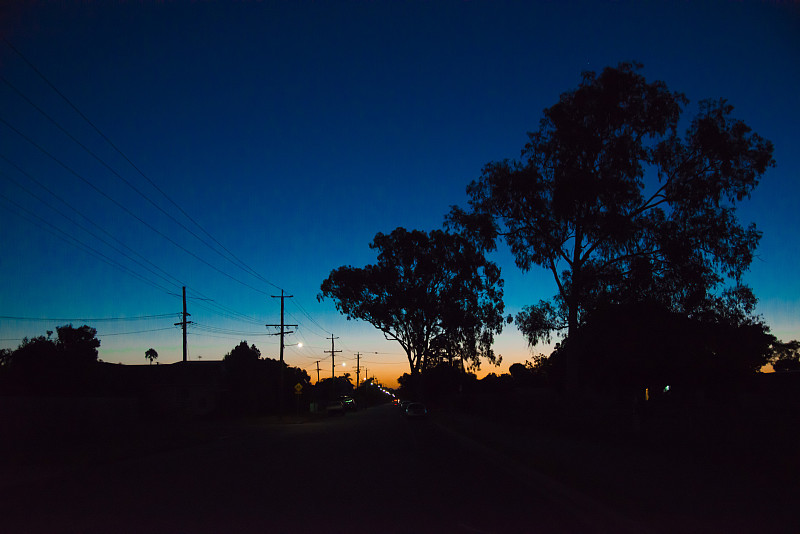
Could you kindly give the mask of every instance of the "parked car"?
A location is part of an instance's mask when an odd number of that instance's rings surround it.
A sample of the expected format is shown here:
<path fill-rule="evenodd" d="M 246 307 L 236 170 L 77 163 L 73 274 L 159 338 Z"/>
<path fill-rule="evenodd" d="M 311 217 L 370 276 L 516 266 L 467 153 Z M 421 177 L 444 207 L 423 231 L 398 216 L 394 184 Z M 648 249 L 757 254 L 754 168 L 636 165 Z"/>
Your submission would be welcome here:
<path fill-rule="evenodd" d="M 417 402 L 409 403 L 405 410 L 406 417 L 411 418 L 423 418 L 427 417 L 428 413 L 426 406 L 422 403 Z"/>
<path fill-rule="evenodd" d="M 405 415 L 406 413 L 406 409 L 409 404 L 411 404 L 411 401 L 403 400 L 405 401 L 400 401 L 399 406 L 402 414 Z"/>

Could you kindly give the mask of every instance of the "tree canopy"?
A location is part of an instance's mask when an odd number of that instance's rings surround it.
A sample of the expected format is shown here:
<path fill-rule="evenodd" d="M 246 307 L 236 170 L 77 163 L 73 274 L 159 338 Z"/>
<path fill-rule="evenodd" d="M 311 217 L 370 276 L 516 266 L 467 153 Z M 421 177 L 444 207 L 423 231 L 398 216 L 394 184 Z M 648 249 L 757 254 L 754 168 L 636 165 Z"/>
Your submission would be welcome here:
<path fill-rule="evenodd" d="M 152 348 L 149 348 L 145 353 L 145 358 L 152 364 L 153 361 L 158 358 L 158 354 L 156 350 Z"/>
<path fill-rule="evenodd" d="M 281 405 L 290 406 L 294 401 L 294 385 L 300 383 L 304 385 L 310 383 L 310 377 L 303 369 L 292 367 L 275 359 L 261 357 L 261 352 L 254 344 L 248 345 L 247 341 L 242 341 L 223 357 L 223 367 L 225 375 L 227 410 L 236 413 L 263 413 L 276 412 Z M 283 388 L 279 379 L 281 371 L 285 374 Z"/>
<path fill-rule="evenodd" d="M 478 368 L 482 357 L 493 363 L 500 363 L 492 348 L 494 334 L 502 331 L 503 321 L 502 282 L 499 268 L 487 259 L 475 245 L 462 236 L 438 230 L 428 232 L 398 228 L 388 234 L 378 233 L 369 247 L 379 251 L 377 264 L 362 267 L 342 266 L 332 271 L 322 283 L 319 299 L 332 298 L 337 309 L 349 319 L 358 319 L 366 321 L 382 332 L 387 339 L 397 341 L 406 353 L 412 374 L 443 360 L 455 361 L 472 368 Z"/>
<path fill-rule="evenodd" d="M 565 329 L 569 338 L 584 321 L 587 314 L 600 305 L 655 299 L 675 311 L 698 316 L 737 314 L 739 324 L 753 309 L 756 299 L 740 278 L 751 262 L 761 234 L 753 225 L 743 226 L 736 217 L 736 203 L 750 196 L 766 169 L 774 165 L 772 145 L 732 115 L 733 109 L 724 99 L 703 101 L 683 136 L 678 135 L 679 119 L 688 100 L 682 93 L 671 92 L 663 81 L 648 82 L 640 72 L 642 65 L 625 63 L 596 72 L 585 72 L 578 88 L 562 94 L 558 102 L 545 110 L 537 131 L 528 134 L 529 140 L 522 151 L 522 160 L 491 162 L 484 167 L 481 177 L 468 185 L 469 209 L 452 207 L 447 226 L 459 229 L 485 249 L 493 250 L 501 238 L 507 242 L 521 270 L 541 265 L 552 273 L 557 289 L 556 297 L 529 306 L 516 316 L 517 324 L 532 346 Z"/>
<path fill-rule="evenodd" d="M 610 392 L 630 394 L 648 388 L 653 391 L 669 386 L 686 391 L 698 387 L 717 389 L 720 384 L 726 388 L 740 383 L 767 363 L 772 355 L 771 346 L 774 340 L 764 323 L 756 322 L 738 324 L 710 319 L 691 318 L 668 309 L 657 301 L 643 301 L 636 303 L 601 305 L 590 313 L 584 326 L 559 348 L 560 356 L 572 353 L 580 362 L 581 384 Z M 557 366 L 565 363 L 557 358 L 553 363 Z"/>
<path fill-rule="evenodd" d="M 87 325 L 76 328 L 71 325 L 56 327 L 57 339 L 51 339 L 53 332 L 48 330 L 46 337 L 25 338 L 15 351 L 5 351 L 0 368 L 2 379 L 6 382 L 5 390 L 20 393 L 48 394 L 67 393 L 85 393 L 90 388 L 91 374 L 97 362 L 100 341 L 96 337 L 97 330 Z"/>
<path fill-rule="evenodd" d="M 795 371 L 800 371 L 800 341 L 796 340 L 792 340 L 788 342 L 782 342 L 776 339 L 773 343 L 772 348 L 772 362 L 773 368 L 776 372 Z"/>
<path fill-rule="evenodd" d="M 251 366 L 257 362 L 261 356 L 261 352 L 255 345 L 249 346 L 246 341 L 242 341 L 222 358 L 227 368 L 244 367 Z"/>

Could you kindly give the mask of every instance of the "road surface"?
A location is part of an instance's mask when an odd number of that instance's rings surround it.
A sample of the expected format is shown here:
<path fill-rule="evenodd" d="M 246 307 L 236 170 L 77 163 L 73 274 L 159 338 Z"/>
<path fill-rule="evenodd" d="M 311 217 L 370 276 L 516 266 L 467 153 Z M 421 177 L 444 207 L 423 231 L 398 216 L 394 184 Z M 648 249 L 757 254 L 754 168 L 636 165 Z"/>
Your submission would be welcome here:
<path fill-rule="evenodd" d="M 167 451 L 101 461 L 88 467 L 3 487 L 0 506 L 0 532 L 93 532 L 206 533 L 231 532 L 292 533 L 478 533 L 623 532 L 631 528 L 624 521 L 564 497 L 527 471 L 517 469 L 502 456 L 452 432 L 433 419 L 417 421 L 405 420 L 396 408 L 387 405 L 305 424 L 246 424 L 223 431 L 202 442 Z"/>

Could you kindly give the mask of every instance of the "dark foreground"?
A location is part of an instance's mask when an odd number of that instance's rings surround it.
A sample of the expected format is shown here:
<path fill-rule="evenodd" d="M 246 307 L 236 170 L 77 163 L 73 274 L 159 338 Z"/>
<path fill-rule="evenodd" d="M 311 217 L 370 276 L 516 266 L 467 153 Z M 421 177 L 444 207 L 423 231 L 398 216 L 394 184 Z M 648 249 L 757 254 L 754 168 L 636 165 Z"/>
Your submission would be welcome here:
<path fill-rule="evenodd" d="M 706 494 L 709 484 L 688 474 L 682 479 L 657 480 L 651 466 L 620 459 L 604 448 L 532 437 L 520 448 L 519 439 L 489 421 L 436 414 L 429 420 L 408 421 L 393 406 L 382 406 L 340 417 L 300 423 L 264 419 L 184 425 L 142 425 L 133 435 L 101 433 L 95 438 L 74 437 L 63 443 L 40 443 L 17 453 L 19 462 L 5 454 L 0 490 L 0 532 L 166 532 L 209 533 L 216 532 L 449 533 L 652 532 L 695 531 L 744 532 L 792 530 L 782 517 L 761 518 L 746 511 L 746 502 L 732 502 L 720 508 L 719 496 Z M 672 486 L 663 495 L 677 497 L 675 502 L 648 503 L 617 499 L 620 487 L 645 477 L 647 484 Z M 586 458 L 605 459 L 635 472 L 591 469 Z M 552 462 L 519 454 L 520 450 L 552 455 Z M 564 468 L 568 476 L 558 477 L 559 466 L 586 465 L 580 470 Z M 781 491 L 765 482 L 762 492 Z"/>

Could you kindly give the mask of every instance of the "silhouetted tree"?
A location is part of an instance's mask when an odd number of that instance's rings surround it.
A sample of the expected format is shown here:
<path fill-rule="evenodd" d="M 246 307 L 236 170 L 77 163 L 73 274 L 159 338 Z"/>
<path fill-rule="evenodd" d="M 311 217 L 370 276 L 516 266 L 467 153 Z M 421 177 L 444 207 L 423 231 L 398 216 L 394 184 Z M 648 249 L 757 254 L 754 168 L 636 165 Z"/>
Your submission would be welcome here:
<path fill-rule="evenodd" d="M 4 391 L 9 393 L 22 394 L 42 394 L 50 392 L 60 384 L 57 369 L 60 364 L 55 341 L 50 337 L 53 332 L 49 331 L 47 337 L 24 338 L 19 346 L 6 358 L 6 363 L 3 367 Z"/>
<path fill-rule="evenodd" d="M 0 349 L 0 369 L 9 364 L 11 360 L 13 353 L 12 349 L 7 349 L 3 348 L 5 349 Z"/>
<path fill-rule="evenodd" d="M 149 361 L 151 365 L 154 360 L 158 358 L 158 354 L 157 351 L 152 348 L 149 348 L 145 353 L 145 358 Z"/>
<path fill-rule="evenodd" d="M 533 357 L 533 361 L 526 361 L 525 364 L 520 363 L 516 363 L 510 366 L 509 373 L 512 377 L 515 383 L 521 386 L 535 386 L 539 387 L 551 385 L 551 370 L 552 364 L 551 360 L 542 354 L 538 354 Z"/>
<path fill-rule="evenodd" d="M 486 395 L 493 397 L 508 393 L 514 385 L 514 380 L 510 374 L 504 374 L 498 375 L 495 373 L 489 373 L 479 381 L 480 392 Z"/>
<path fill-rule="evenodd" d="M 58 338 L 57 345 L 59 350 L 65 359 L 67 364 L 74 367 L 93 365 L 97 362 L 98 350 L 101 342 L 96 338 L 97 330 L 87 325 L 75 328 L 71 324 L 56 328 Z"/>
<path fill-rule="evenodd" d="M 655 298 L 686 314 L 714 306 L 714 295 L 730 279 L 738 283 L 725 297 L 742 299 L 742 305 L 752 312 L 752 292 L 738 285 L 741 274 L 748 268 L 761 233 L 752 225 L 744 227 L 736 220 L 735 203 L 749 196 L 767 168 L 774 165 L 772 144 L 731 116 L 733 108 L 724 99 L 703 101 L 683 138 L 677 134 L 677 123 L 688 100 L 680 93 L 670 92 L 662 81 L 648 83 L 639 72 L 641 65 L 624 63 L 599 73 L 585 72 L 578 88 L 562 94 L 558 103 L 545 110 L 538 131 L 531 133 L 522 153 L 523 161 L 491 162 L 484 167 L 481 178 L 468 185 L 469 211 L 453 207 L 447 223 L 459 228 L 488 250 L 495 249 L 497 240 L 504 237 L 522 270 L 538 265 L 551 271 L 559 291 L 554 299 L 526 307 L 515 319 L 532 346 L 564 328 L 571 337 L 598 301 L 635 301 L 642 297 Z M 658 183 L 652 190 L 645 190 L 646 171 L 658 175 Z"/>
<path fill-rule="evenodd" d="M 245 412 L 253 413 L 259 411 L 260 397 L 265 388 L 266 372 L 265 366 L 260 361 L 261 353 L 255 345 L 249 346 L 246 341 L 242 341 L 223 357 L 223 368 L 225 373 L 231 410 L 238 413 Z"/>
<path fill-rule="evenodd" d="M 9 392 L 29 394 L 83 394 L 91 392 L 100 342 L 96 337 L 96 330 L 86 325 L 76 328 L 71 325 L 57 327 L 57 340 L 52 340 L 53 331 L 48 331 L 46 336 L 40 336 L 31 339 L 25 338 L 15 351 L 5 354 L 3 365 L 3 373 L 6 384 L 5 390 Z"/>
<path fill-rule="evenodd" d="M 323 402 L 337 398 L 343 395 L 352 395 L 355 389 L 353 384 L 351 375 L 347 372 L 342 375 L 336 376 L 334 380 L 330 377 L 322 379 L 314 386 L 319 400 Z"/>
<path fill-rule="evenodd" d="M 249 346 L 246 341 L 241 341 L 238 345 L 223 357 L 223 361 L 227 369 L 236 369 L 237 367 L 249 370 L 254 366 L 261 356 L 261 352 L 255 345 Z"/>
<path fill-rule="evenodd" d="M 461 393 L 470 388 L 478 381 L 474 373 L 465 372 L 460 366 L 452 365 L 446 362 L 442 362 L 436 365 L 428 367 L 416 374 L 404 374 L 397 379 L 400 385 L 399 392 L 401 396 L 410 400 L 423 400 L 429 403 L 437 403 L 443 399 Z"/>
<path fill-rule="evenodd" d="M 283 397 L 283 406 L 284 412 L 289 411 L 290 407 L 297 406 L 297 403 L 300 399 L 305 407 L 312 398 L 313 391 L 311 387 L 311 380 L 309 375 L 304 369 L 288 366 L 285 362 L 283 363 L 284 373 L 283 390 L 280 390 L 280 369 L 281 363 L 278 359 L 266 358 L 264 360 L 268 372 L 270 388 Z M 302 387 L 302 396 L 299 400 L 295 393 L 294 386 L 299 383 Z M 277 400 L 277 395 L 271 394 L 268 397 L 268 405 Z M 278 406 L 273 406 L 269 408 L 274 411 L 280 406 L 280 400 Z"/>
<path fill-rule="evenodd" d="M 222 358 L 228 391 L 229 409 L 237 413 L 263 413 L 274 412 L 278 409 L 282 396 L 284 408 L 295 405 L 294 386 L 298 383 L 305 386 L 310 383 L 310 378 L 305 370 L 288 366 L 276 359 L 262 358 L 260 350 L 254 345 L 248 345 L 247 341 L 242 341 Z M 284 369 L 284 388 L 279 389 L 281 364 Z"/>
<path fill-rule="evenodd" d="M 771 357 L 773 369 L 777 372 L 794 371 L 800 371 L 800 341 L 794 340 L 785 343 L 777 340 L 772 343 L 772 357 Z"/>
<path fill-rule="evenodd" d="M 494 334 L 502 331 L 503 321 L 502 284 L 499 268 L 491 262 L 470 242 L 461 236 L 436 230 L 429 233 L 398 228 L 389 234 L 378 233 L 369 247 L 379 251 L 377 264 L 359 268 L 344 266 L 334 270 L 322 284 L 319 299 L 332 298 L 338 310 L 348 318 L 365 320 L 382 332 L 387 339 L 398 341 L 406 353 L 412 375 L 446 358 L 457 358 L 471 368 L 478 368 L 482 357 L 494 364 L 499 362 L 492 349 Z"/>
<path fill-rule="evenodd" d="M 525 375 L 529 373 L 529 369 L 527 365 L 520 363 L 513 363 L 509 368 L 509 374 L 515 379 L 523 379 Z"/>
<path fill-rule="evenodd" d="M 662 391 L 667 385 L 677 392 L 695 392 L 701 389 L 717 393 L 732 393 L 769 360 L 772 337 L 764 324 L 758 322 L 732 323 L 694 318 L 673 311 L 656 301 L 627 304 L 608 304 L 600 306 L 587 315 L 585 325 L 560 346 L 555 359 L 551 356 L 551 365 L 557 368 L 564 366 L 564 354 L 572 355 L 579 364 L 581 383 L 594 389 L 628 401 L 648 388 L 652 392 Z"/>

